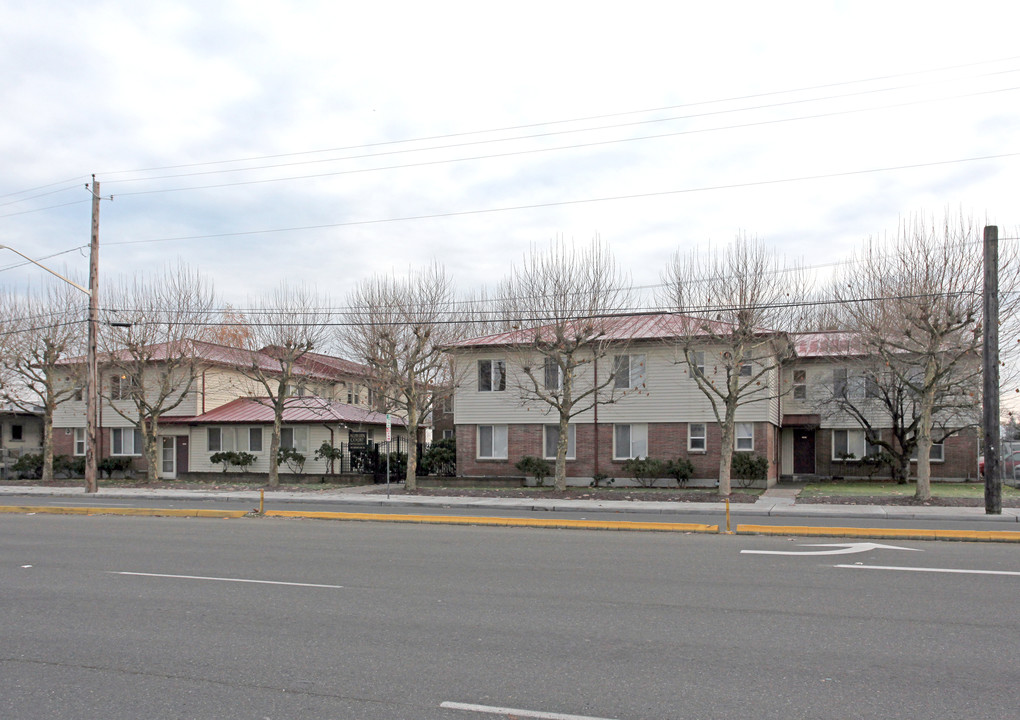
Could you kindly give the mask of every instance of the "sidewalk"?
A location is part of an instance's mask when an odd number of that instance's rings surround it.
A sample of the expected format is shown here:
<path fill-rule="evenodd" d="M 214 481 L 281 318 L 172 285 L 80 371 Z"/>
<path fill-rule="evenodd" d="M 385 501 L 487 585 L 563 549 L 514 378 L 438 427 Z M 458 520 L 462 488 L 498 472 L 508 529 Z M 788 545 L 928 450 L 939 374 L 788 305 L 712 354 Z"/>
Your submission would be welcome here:
<path fill-rule="evenodd" d="M 665 514 L 718 515 L 725 512 L 725 502 L 692 502 L 688 503 L 637 501 L 568 500 L 552 499 L 414 496 L 375 494 L 382 486 L 367 486 L 339 491 L 305 492 L 265 491 L 266 503 L 345 504 L 365 507 L 454 508 L 465 509 L 576 512 L 620 512 L 659 515 Z M 742 517 L 835 518 L 862 518 L 878 520 L 922 520 L 1002 522 L 1008 524 L 1020 524 L 1020 508 L 1004 508 L 1001 515 L 986 515 L 983 507 L 958 507 L 875 505 L 795 504 L 796 488 L 770 488 L 754 503 L 730 503 L 730 515 Z M 99 489 L 98 493 L 87 495 L 81 487 L 52 488 L 33 486 L 0 486 L 0 504 L 5 504 L 5 497 L 23 496 L 80 497 L 84 499 L 127 499 L 150 498 L 189 500 L 220 500 L 258 504 L 260 491 L 206 491 L 163 489 Z"/>

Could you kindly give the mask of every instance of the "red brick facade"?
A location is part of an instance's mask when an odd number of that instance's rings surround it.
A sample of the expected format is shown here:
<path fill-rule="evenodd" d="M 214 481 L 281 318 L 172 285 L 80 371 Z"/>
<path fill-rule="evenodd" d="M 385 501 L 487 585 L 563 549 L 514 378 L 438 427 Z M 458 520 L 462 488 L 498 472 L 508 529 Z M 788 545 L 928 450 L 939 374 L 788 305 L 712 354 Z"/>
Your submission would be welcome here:
<path fill-rule="evenodd" d="M 476 425 L 457 425 L 457 475 L 471 477 L 518 477 L 522 474 L 513 465 L 525 456 L 543 457 L 543 424 L 517 425 L 507 425 L 508 459 L 478 459 L 476 453 Z M 687 457 L 695 467 L 694 479 L 717 479 L 720 459 L 721 435 L 718 424 L 706 424 L 706 451 L 688 451 L 688 423 L 648 423 L 648 457 L 665 460 Z M 599 424 L 597 435 L 593 424 L 577 424 L 576 429 L 576 459 L 567 461 L 567 477 L 591 478 L 597 471 L 616 478 L 627 478 L 628 474 L 623 469 L 624 460 L 613 460 L 613 424 Z M 754 423 L 754 452 L 769 459 L 769 483 L 778 478 L 778 432 L 776 427 L 768 423 Z"/>
<path fill-rule="evenodd" d="M 70 457 L 74 457 L 74 430 L 65 428 L 54 428 L 53 432 L 54 450 L 54 455 L 66 455 Z M 111 456 L 110 449 L 111 445 L 110 428 L 101 428 L 99 431 L 97 461 Z M 132 456 L 132 469 L 143 473 L 147 467 L 146 459 L 142 456 Z"/>
<path fill-rule="evenodd" d="M 931 464 L 931 479 L 978 479 L 978 446 L 975 429 L 963 429 L 943 442 L 943 461 L 933 460 Z M 882 479 L 890 477 L 889 469 L 884 466 L 875 467 L 859 461 L 841 461 L 832 459 L 832 431 L 828 429 L 817 429 L 815 433 L 815 475 L 822 477 L 868 478 Z M 916 476 L 916 461 L 910 465 L 911 477 Z M 884 440 L 891 441 L 891 432 L 887 431 Z"/>

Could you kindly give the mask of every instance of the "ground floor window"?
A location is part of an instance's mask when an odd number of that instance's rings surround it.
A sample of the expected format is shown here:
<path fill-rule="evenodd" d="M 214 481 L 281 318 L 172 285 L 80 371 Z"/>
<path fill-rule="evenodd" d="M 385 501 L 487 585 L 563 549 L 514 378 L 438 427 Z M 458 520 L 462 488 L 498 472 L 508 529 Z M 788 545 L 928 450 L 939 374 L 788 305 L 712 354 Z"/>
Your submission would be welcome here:
<path fill-rule="evenodd" d="M 142 434 L 139 429 L 125 428 L 113 428 L 111 431 L 111 455 L 118 456 L 133 456 L 142 454 L 143 445 Z"/>
<path fill-rule="evenodd" d="M 944 462 L 944 443 L 934 443 L 933 441 L 929 454 L 929 458 L 931 462 Z M 916 463 L 918 455 L 916 447 L 911 455 L 911 461 Z"/>
<path fill-rule="evenodd" d="M 867 441 L 866 432 L 861 429 L 855 430 L 832 430 L 832 460 L 860 460 L 866 457 L 876 455 L 881 452 L 881 448 Z"/>
<path fill-rule="evenodd" d="M 647 457 L 647 424 L 616 424 L 614 428 L 614 460 L 622 460 Z"/>
<path fill-rule="evenodd" d="M 292 449 L 298 452 L 305 453 L 308 451 L 308 428 L 304 426 L 281 427 L 280 443 L 280 447 L 286 449 Z"/>
<path fill-rule="evenodd" d="M 504 459 L 508 457 L 507 425 L 479 425 L 477 429 L 477 458 L 482 459 Z"/>
<path fill-rule="evenodd" d="M 544 457 L 547 459 L 556 459 L 559 438 L 559 425 L 544 425 Z M 568 424 L 568 438 L 566 458 L 572 460 L 576 458 L 576 426 L 572 424 Z"/>
<path fill-rule="evenodd" d="M 707 450 L 706 427 L 706 423 L 688 423 L 688 450 L 695 452 L 703 452 Z"/>
<path fill-rule="evenodd" d="M 84 456 L 86 453 L 86 428 L 74 428 L 74 448 L 73 452 L 75 456 Z"/>
<path fill-rule="evenodd" d="M 743 452 L 754 450 L 754 423 L 736 423 L 735 434 L 735 450 Z"/>
<path fill-rule="evenodd" d="M 255 453 L 263 452 L 263 427 L 243 427 L 223 426 L 223 427 L 207 427 L 207 450 L 212 453 L 234 451 L 245 451 Z M 281 447 L 283 436 L 281 432 Z"/>

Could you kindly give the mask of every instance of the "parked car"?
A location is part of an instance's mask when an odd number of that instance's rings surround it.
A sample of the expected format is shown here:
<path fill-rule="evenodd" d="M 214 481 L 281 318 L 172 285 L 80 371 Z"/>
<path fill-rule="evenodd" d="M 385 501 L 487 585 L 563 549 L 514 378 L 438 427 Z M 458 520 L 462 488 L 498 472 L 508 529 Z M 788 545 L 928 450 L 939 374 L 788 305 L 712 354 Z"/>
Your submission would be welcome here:
<path fill-rule="evenodd" d="M 1000 467 L 1003 476 L 1009 477 L 1013 477 L 1020 468 L 1020 450 L 1014 450 L 1003 457 L 1000 461 Z M 978 458 L 979 464 L 979 474 L 984 477 L 985 469 L 985 461 L 983 455 Z"/>

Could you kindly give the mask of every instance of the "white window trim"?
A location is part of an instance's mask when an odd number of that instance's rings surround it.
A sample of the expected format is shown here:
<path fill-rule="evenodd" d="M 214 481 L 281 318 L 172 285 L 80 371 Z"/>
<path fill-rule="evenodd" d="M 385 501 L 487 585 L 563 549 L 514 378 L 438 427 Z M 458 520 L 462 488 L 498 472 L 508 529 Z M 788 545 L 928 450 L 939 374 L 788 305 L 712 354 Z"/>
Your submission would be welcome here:
<path fill-rule="evenodd" d="M 687 446 L 689 452 L 702 453 L 707 453 L 707 423 L 688 423 L 688 439 Z M 694 435 L 694 428 L 700 426 L 701 430 L 701 435 Z M 694 440 L 701 440 L 702 447 L 694 447 Z"/>
<path fill-rule="evenodd" d="M 793 400 L 807 400 L 807 371 L 803 369 L 795 369 L 793 372 L 792 390 Z M 797 379 L 798 373 L 801 374 L 802 378 L 798 383 Z"/>
<path fill-rule="evenodd" d="M 619 461 L 647 457 L 647 448 L 648 444 L 647 435 L 647 424 L 632 424 L 622 423 L 613 425 L 613 459 Z M 628 455 L 623 456 L 618 453 L 617 428 L 628 427 L 630 436 L 629 441 Z"/>
<path fill-rule="evenodd" d="M 84 456 L 86 453 L 86 428 L 73 428 L 73 456 Z M 80 453 L 79 450 L 79 444 L 80 446 Z"/>
<path fill-rule="evenodd" d="M 135 457 L 141 455 L 144 444 L 144 440 L 141 436 L 141 431 L 136 428 L 111 428 L 110 439 L 111 456 L 122 457 Z M 119 434 L 121 439 L 120 443 L 121 447 L 120 452 L 114 451 L 115 442 L 114 438 L 115 434 Z M 125 437 L 131 438 L 131 452 L 124 452 L 125 446 Z"/>
<path fill-rule="evenodd" d="M 705 377 L 705 351 L 692 351 L 690 354 L 689 363 L 690 375 L 693 380 L 696 376 Z M 690 359 L 694 359 L 694 365 L 690 365 Z"/>
<path fill-rule="evenodd" d="M 478 425 L 476 428 L 476 459 L 483 460 L 504 460 L 508 458 L 508 425 Z M 491 433 L 491 455 L 482 455 L 482 447 L 481 436 L 483 428 L 489 428 Z"/>
<path fill-rule="evenodd" d="M 944 443 L 937 443 L 933 442 L 931 447 L 929 463 L 945 463 L 945 447 Z M 911 456 L 910 461 L 912 463 L 917 463 L 917 451 L 916 447 Z M 939 457 L 931 457 L 931 452 L 935 452 L 936 448 L 940 448 Z"/>
<path fill-rule="evenodd" d="M 861 462 L 864 458 L 869 456 L 869 450 L 875 448 L 874 444 L 869 448 L 866 431 L 862 429 L 851 429 L 833 429 L 831 432 L 831 459 L 835 462 Z M 852 459 L 844 460 L 838 456 L 836 445 L 836 434 L 842 432 L 847 432 L 847 449 L 848 453 L 852 452 L 854 456 Z"/>
<path fill-rule="evenodd" d="M 297 452 L 303 454 L 308 454 L 309 434 L 309 430 L 307 426 L 303 425 L 284 425 L 281 429 L 280 448 L 292 447 Z M 284 446 L 283 433 L 284 429 L 290 431 L 292 442 L 292 446 Z"/>
<path fill-rule="evenodd" d="M 265 434 L 261 426 L 254 426 L 246 428 L 245 433 L 247 442 L 248 453 L 260 453 L 264 451 L 265 445 Z M 259 430 L 260 440 L 260 446 L 257 450 L 252 448 L 251 437 L 254 430 Z"/>
<path fill-rule="evenodd" d="M 734 450 L 737 452 L 754 452 L 754 423 L 747 423 L 737 422 L 734 427 Z M 750 439 L 750 447 L 741 447 L 741 441 Z M 750 427 L 750 434 L 742 434 L 742 430 L 744 430 Z"/>
<path fill-rule="evenodd" d="M 614 373 L 617 373 L 614 379 L 614 388 L 623 390 L 636 389 L 644 387 L 646 383 L 646 355 L 641 354 L 614 355 Z M 626 358 L 627 366 L 627 376 L 625 382 L 619 373 L 619 368 L 622 363 L 622 358 Z"/>
<path fill-rule="evenodd" d="M 556 453 L 548 454 L 550 434 L 554 440 L 554 448 L 558 442 L 559 425 L 543 425 L 543 455 L 545 459 L 556 459 Z M 567 460 L 576 460 L 576 425 L 572 424 L 568 424 L 568 445 L 566 457 Z"/>
<path fill-rule="evenodd" d="M 477 384 L 477 392 L 505 392 L 507 383 L 506 370 L 506 361 L 501 358 L 491 358 L 489 359 L 479 359 L 476 366 L 477 370 L 476 381 L 480 380 L 482 373 L 482 363 L 489 363 L 489 389 L 483 389 L 480 382 Z M 503 369 L 501 373 L 496 372 L 499 368 Z"/>

